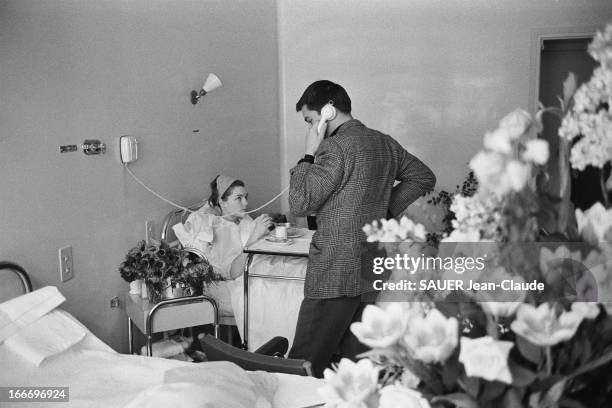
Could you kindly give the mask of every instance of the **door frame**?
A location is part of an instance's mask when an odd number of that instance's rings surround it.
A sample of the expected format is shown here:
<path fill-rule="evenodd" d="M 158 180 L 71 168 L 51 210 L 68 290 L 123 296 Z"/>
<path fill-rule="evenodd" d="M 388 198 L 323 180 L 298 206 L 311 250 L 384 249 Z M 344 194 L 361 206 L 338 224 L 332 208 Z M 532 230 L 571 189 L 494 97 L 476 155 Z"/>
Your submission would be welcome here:
<path fill-rule="evenodd" d="M 551 28 L 537 28 L 532 30 L 531 39 L 531 47 L 529 91 L 529 102 L 528 104 L 529 110 L 533 115 L 537 110 L 537 104 L 539 100 L 540 73 L 541 71 L 541 54 L 543 42 L 547 40 L 570 39 L 593 38 L 596 33 L 600 28 L 596 26 L 581 27 Z"/>

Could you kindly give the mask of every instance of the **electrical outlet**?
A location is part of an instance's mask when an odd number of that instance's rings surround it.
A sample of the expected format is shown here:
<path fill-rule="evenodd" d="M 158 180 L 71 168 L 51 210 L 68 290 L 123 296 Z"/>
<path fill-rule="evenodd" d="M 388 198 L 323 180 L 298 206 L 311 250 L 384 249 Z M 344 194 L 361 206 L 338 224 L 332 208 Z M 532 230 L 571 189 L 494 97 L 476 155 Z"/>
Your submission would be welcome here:
<path fill-rule="evenodd" d="M 73 263 L 72 246 L 67 246 L 59 249 L 59 260 L 60 276 L 61 282 L 66 282 L 74 277 Z"/>
<path fill-rule="evenodd" d="M 154 238 L 153 236 L 154 230 L 154 226 L 153 221 L 149 220 L 148 219 L 145 223 L 145 240 L 147 244 L 147 245 L 151 245 Z"/>
<path fill-rule="evenodd" d="M 120 305 L 120 301 L 119 297 L 115 297 L 111 299 L 110 298 L 109 304 L 110 308 L 118 308 Z"/>

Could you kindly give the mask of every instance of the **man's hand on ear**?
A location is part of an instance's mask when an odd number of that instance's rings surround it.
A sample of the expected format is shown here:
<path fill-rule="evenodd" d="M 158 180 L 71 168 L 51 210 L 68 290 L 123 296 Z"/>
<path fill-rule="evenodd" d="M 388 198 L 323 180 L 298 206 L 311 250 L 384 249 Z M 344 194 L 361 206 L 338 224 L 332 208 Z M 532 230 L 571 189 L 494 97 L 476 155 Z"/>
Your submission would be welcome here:
<path fill-rule="evenodd" d="M 324 138 L 326 132 L 327 126 L 327 120 L 323 125 L 320 133 L 317 132 L 318 124 L 310 124 L 308 128 L 306 139 L 305 154 L 314 156 L 317 149 L 321 142 Z"/>

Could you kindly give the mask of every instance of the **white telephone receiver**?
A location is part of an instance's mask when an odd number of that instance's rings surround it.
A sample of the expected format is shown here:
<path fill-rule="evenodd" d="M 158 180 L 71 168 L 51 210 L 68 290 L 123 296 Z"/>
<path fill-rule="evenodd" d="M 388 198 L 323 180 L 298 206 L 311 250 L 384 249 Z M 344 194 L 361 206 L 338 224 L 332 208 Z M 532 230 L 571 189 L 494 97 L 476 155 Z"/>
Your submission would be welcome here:
<path fill-rule="evenodd" d="M 321 112 L 321 118 L 317 129 L 318 133 L 320 133 L 325 122 L 332 120 L 336 117 L 337 112 L 334 106 L 332 101 L 329 102 L 329 103 L 322 107 Z"/>

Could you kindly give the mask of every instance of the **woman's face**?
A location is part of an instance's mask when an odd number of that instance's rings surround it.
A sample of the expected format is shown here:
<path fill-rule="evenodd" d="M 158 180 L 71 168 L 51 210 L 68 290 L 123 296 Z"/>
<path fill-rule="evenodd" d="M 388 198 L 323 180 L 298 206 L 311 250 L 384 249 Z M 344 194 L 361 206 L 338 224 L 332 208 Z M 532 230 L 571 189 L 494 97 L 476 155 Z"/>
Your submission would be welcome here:
<path fill-rule="evenodd" d="M 241 186 L 234 186 L 231 190 L 229 195 L 224 199 L 219 200 L 219 204 L 222 211 L 222 215 L 232 214 L 235 216 L 240 217 L 244 216 L 244 212 L 248 209 L 248 194 L 246 188 Z"/>

